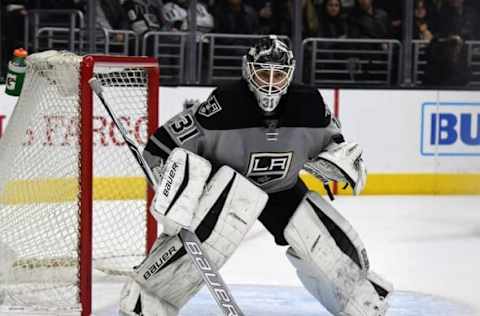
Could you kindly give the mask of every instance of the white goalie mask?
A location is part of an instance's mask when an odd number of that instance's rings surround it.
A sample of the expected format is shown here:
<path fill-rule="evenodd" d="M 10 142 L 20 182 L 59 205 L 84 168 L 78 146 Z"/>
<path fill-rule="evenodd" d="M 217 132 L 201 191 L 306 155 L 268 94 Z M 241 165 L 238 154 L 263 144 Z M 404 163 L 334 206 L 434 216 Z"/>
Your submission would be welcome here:
<path fill-rule="evenodd" d="M 295 61 L 293 57 L 293 53 L 283 41 L 279 40 L 277 36 L 272 35 L 263 38 L 253 47 L 248 52 L 243 58 L 243 78 L 247 81 L 249 88 L 256 96 L 258 104 L 263 111 L 267 113 L 273 112 L 278 105 L 280 101 L 281 96 L 285 94 L 292 80 L 295 67 Z"/>

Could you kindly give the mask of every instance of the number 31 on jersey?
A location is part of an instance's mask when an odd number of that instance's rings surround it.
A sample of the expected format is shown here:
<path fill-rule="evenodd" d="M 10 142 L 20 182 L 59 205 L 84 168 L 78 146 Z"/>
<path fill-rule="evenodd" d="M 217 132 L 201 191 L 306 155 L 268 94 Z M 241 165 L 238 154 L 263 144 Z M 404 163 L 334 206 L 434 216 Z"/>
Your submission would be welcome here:
<path fill-rule="evenodd" d="M 192 115 L 189 113 L 185 113 L 178 116 L 169 124 L 169 128 L 176 137 L 178 141 L 182 144 L 195 136 L 200 132 L 196 127 Z"/>

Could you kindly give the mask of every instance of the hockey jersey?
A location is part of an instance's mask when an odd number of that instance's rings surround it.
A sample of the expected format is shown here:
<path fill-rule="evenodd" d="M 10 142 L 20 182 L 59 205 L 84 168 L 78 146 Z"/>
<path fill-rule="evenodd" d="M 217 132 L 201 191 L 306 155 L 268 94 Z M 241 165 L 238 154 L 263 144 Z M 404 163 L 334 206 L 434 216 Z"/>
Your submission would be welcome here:
<path fill-rule="evenodd" d="M 268 193 L 279 192 L 293 187 L 298 180 L 298 174 L 306 161 L 314 158 L 332 141 L 342 139 L 339 123 L 332 115 L 317 89 L 303 86 L 292 85 L 282 98 L 274 114 L 267 117 L 259 107 L 255 98 L 244 79 L 216 88 L 206 101 L 195 107 L 179 113 L 162 126 L 149 138 L 143 154 L 150 166 L 154 168 L 167 158 L 170 151 L 176 147 L 181 147 L 196 153 L 207 159 L 215 166 L 228 165 L 248 178 Z"/>

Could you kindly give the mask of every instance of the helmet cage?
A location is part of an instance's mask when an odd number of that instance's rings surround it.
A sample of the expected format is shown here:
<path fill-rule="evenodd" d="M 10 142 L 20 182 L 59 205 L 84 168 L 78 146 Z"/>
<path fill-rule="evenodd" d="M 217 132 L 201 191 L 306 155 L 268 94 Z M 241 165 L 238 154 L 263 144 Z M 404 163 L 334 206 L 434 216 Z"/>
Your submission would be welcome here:
<path fill-rule="evenodd" d="M 292 80 L 295 67 L 295 61 L 293 60 L 291 65 L 268 63 L 249 62 L 246 57 L 244 60 L 244 77 L 247 81 L 250 89 L 256 95 L 260 107 L 267 112 L 272 112 L 279 103 L 281 95 L 285 94 Z"/>
<path fill-rule="evenodd" d="M 250 76 L 249 80 L 251 80 L 254 87 L 260 92 L 265 93 L 268 95 L 278 94 L 282 92 L 287 89 L 292 77 L 293 71 L 293 67 L 286 65 L 281 65 L 262 63 L 248 62 L 247 64 Z"/>

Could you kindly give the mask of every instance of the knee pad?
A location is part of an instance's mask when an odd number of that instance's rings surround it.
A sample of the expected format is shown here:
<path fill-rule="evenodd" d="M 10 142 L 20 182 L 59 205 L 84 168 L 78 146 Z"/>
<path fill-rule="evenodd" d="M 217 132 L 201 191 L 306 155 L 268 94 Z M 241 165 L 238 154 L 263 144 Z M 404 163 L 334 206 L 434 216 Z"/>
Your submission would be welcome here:
<path fill-rule="evenodd" d="M 309 292 L 315 297 L 334 315 L 363 316 L 377 316 L 385 314 L 387 307 L 385 299 L 392 290 L 392 286 L 380 277 L 369 272 L 369 264 L 365 249 L 358 235 L 347 221 L 327 202 L 316 193 L 310 192 L 305 197 L 290 220 L 284 232 L 285 238 L 291 246 L 287 252 L 287 256 L 292 263 L 296 267 L 298 276 Z M 370 280 L 375 278 L 375 282 Z"/>
<path fill-rule="evenodd" d="M 219 269 L 233 253 L 255 221 L 264 207 L 268 198 L 267 194 L 231 168 L 224 166 L 218 170 L 206 187 L 193 218 L 192 227 L 202 243 L 202 248 L 208 256 L 215 268 Z M 203 285 L 203 279 L 196 269 L 178 237 L 162 235 L 156 242 L 149 255 L 135 270 L 134 280 L 146 290 L 177 308 L 181 307 L 194 295 L 198 292 Z"/>
<path fill-rule="evenodd" d="M 207 185 L 201 199 L 193 220 L 193 226 L 196 227 L 195 232 L 201 241 L 212 261 L 218 260 L 217 264 L 217 268 L 221 267 L 230 256 L 231 256 L 252 226 L 264 208 L 268 199 L 268 195 L 262 190 L 245 177 L 228 166 L 223 166 L 217 172 L 212 179 Z"/>

